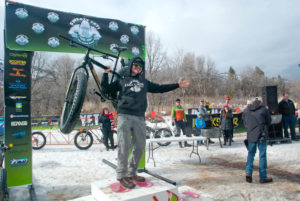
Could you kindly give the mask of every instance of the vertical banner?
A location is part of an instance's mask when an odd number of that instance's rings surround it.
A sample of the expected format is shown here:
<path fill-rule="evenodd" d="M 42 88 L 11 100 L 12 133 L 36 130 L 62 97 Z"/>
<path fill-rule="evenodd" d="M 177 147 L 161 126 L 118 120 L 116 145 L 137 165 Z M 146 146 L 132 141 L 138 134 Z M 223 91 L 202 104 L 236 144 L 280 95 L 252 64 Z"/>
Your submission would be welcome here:
<path fill-rule="evenodd" d="M 8 187 L 30 184 L 32 183 L 32 155 L 31 132 L 30 96 L 31 94 L 31 63 L 33 52 L 23 51 L 13 51 L 6 48 L 5 50 L 4 73 L 4 100 L 5 108 L 4 112 L 5 124 L 4 128 L 5 140 L 5 145 L 13 144 L 12 148 L 5 153 L 5 167 L 7 171 L 7 181 Z"/>

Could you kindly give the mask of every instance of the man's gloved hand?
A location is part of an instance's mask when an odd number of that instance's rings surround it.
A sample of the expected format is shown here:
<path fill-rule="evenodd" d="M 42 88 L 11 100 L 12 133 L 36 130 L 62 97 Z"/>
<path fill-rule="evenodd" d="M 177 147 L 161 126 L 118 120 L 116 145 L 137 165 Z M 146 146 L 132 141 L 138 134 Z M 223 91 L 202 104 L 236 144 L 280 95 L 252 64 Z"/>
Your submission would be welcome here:
<path fill-rule="evenodd" d="M 175 126 L 175 124 L 176 123 L 172 122 L 172 126 Z"/>

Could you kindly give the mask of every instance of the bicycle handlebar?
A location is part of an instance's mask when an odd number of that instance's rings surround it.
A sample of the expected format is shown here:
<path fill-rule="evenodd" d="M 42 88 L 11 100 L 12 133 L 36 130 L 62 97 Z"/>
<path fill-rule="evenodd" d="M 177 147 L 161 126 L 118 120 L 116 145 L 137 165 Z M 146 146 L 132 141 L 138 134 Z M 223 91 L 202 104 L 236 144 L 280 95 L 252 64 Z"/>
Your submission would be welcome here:
<path fill-rule="evenodd" d="M 105 56 L 109 56 L 114 58 L 118 58 L 119 57 L 108 53 L 103 52 L 99 50 L 94 49 L 85 45 L 79 43 L 65 36 L 61 35 L 58 36 L 68 41 L 72 44 L 75 44 L 85 48 L 89 50 L 93 50 L 92 51 L 100 53 L 104 55 Z"/>

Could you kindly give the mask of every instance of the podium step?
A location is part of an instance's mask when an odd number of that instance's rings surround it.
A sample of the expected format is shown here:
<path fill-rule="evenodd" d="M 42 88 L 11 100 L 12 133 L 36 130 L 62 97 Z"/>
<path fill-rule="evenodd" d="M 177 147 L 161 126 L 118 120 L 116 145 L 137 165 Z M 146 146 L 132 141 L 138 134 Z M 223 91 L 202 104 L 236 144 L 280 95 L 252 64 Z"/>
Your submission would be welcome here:
<path fill-rule="evenodd" d="M 98 201 L 153 201 L 157 200 L 162 201 L 170 199 L 171 200 L 178 200 L 178 191 L 176 186 L 170 184 L 144 173 L 138 174 L 146 178 L 146 182 L 137 182 L 135 189 L 126 189 L 122 187 L 115 177 L 105 180 L 97 181 L 91 184 L 91 190 L 93 198 Z"/>

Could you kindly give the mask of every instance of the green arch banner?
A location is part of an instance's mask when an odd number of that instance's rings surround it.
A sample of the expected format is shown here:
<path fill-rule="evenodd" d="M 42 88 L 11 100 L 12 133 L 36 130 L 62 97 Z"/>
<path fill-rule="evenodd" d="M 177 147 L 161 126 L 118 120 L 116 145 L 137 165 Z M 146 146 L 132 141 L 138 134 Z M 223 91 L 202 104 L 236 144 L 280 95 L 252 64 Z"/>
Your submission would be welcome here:
<path fill-rule="evenodd" d="M 71 47 L 68 41 L 60 37 L 61 35 L 73 40 L 84 45 L 113 55 L 118 55 L 113 47 L 117 46 L 122 47 L 127 47 L 127 50 L 121 53 L 121 57 L 130 58 L 134 56 L 139 56 L 145 59 L 145 27 L 141 25 L 124 22 L 115 19 L 99 18 L 80 14 L 63 12 L 19 3 L 12 1 L 5 1 L 5 22 L 4 39 L 5 43 L 4 88 L 5 120 L 5 144 L 14 144 L 14 147 L 5 153 L 5 167 L 7 170 L 7 182 L 9 187 L 23 185 L 32 184 L 32 154 L 31 131 L 31 113 L 30 109 L 31 91 L 31 62 L 34 51 L 63 52 L 74 53 L 85 53 L 85 49 Z M 145 163 L 143 160 L 143 167 Z"/>

